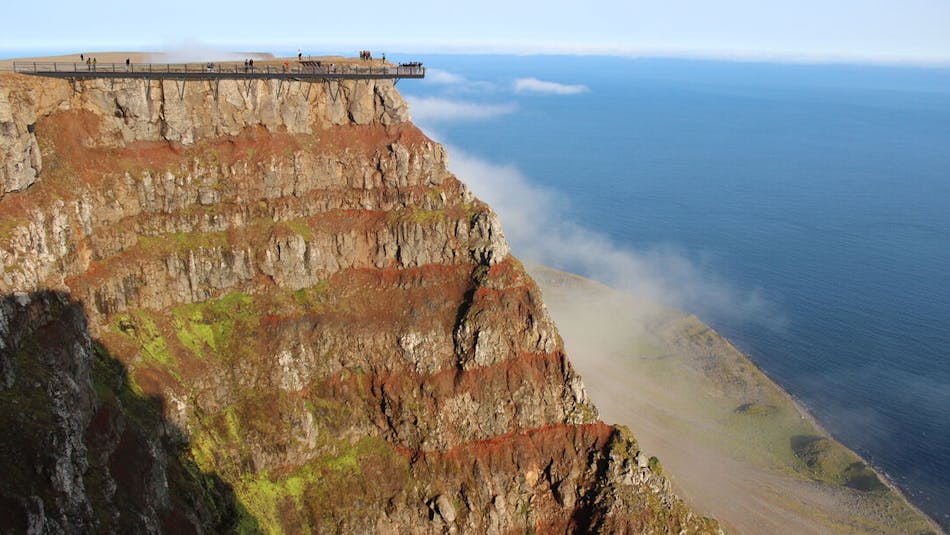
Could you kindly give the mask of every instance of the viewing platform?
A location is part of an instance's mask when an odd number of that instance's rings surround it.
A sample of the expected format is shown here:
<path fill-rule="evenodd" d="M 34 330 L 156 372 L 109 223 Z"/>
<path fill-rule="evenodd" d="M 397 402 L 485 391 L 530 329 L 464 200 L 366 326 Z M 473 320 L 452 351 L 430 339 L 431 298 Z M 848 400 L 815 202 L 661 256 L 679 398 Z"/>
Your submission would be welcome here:
<path fill-rule="evenodd" d="M 298 61 L 289 62 L 262 61 L 246 66 L 239 62 L 177 63 L 93 63 L 53 61 L 13 61 L 1 69 L 23 74 L 74 79 L 105 78 L 110 79 L 128 78 L 149 79 L 197 80 L 235 79 L 245 80 L 268 79 L 311 81 L 340 80 L 424 78 L 426 70 L 421 63 L 407 63 L 396 65 L 375 61 L 338 63 L 308 60 Z"/>

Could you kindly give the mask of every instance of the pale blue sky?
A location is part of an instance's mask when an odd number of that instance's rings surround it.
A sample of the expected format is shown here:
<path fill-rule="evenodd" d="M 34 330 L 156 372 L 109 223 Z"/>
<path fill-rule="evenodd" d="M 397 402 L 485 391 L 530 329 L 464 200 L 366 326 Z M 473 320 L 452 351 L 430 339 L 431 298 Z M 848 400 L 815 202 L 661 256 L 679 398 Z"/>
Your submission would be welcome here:
<path fill-rule="evenodd" d="M 299 46 L 318 54 L 323 47 L 341 50 L 368 48 L 408 52 L 559 52 L 780 58 L 787 59 L 950 62 L 950 0 L 718 0 L 608 1 L 550 0 L 545 2 L 422 0 L 327 2 L 290 0 L 275 2 L 236 0 L 229 2 L 203 2 L 199 0 L 163 0 L 159 2 L 11 0 L 2 8 L 4 22 L 0 37 L 0 50 L 147 50 L 209 46 L 232 49 L 269 49 L 294 50 Z"/>

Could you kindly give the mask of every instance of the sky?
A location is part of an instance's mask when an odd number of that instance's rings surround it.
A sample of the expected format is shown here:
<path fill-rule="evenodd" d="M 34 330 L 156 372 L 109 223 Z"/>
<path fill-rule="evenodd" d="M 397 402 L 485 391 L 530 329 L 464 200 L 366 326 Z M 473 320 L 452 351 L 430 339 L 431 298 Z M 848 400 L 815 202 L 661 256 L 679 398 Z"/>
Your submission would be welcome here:
<path fill-rule="evenodd" d="M 0 50 L 68 52 L 113 50 L 134 51 L 204 47 L 244 51 L 295 51 L 300 47 L 313 54 L 367 48 L 397 52 L 587 53 L 638 56 L 670 56 L 831 61 L 950 63 L 950 0 L 640 0 L 548 0 L 544 2 L 412 0 L 341 2 L 286 0 L 280 2 L 165 0 L 161 2 L 133 2 L 115 0 L 65 1 L 39 0 L 28 2 L 9 1 L 3 8 L 4 28 L 0 35 Z"/>

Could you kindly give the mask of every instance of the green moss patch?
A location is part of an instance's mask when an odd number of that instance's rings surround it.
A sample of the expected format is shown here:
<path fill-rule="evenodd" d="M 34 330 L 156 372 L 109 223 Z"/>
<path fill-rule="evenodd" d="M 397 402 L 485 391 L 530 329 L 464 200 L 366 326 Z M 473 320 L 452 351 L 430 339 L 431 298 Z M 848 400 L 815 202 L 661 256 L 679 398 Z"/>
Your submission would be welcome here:
<path fill-rule="evenodd" d="M 357 527 L 365 507 L 374 507 L 402 493 L 408 479 L 408 461 L 381 438 L 366 437 L 354 442 L 341 438 L 361 416 L 358 402 L 321 397 L 314 392 L 322 390 L 322 385 L 314 385 L 312 392 L 304 397 L 276 390 L 234 390 L 237 400 L 212 414 L 198 415 L 190 446 L 196 464 L 205 472 L 218 473 L 234 484 L 235 491 L 247 508 L 247 517 L 239 522 L 237 532 L 253 532 L 249 526 L 256 525 L 265 533 L 283 533 L 291 527 L 307 526 L 310 533 L 335 531 L 341 526 L 351 526 L 354 531 L 365 531 Z M 316 434 L 307 439 L 308 461 L 302 466 L 274 467 L 257 472 L 252 468 L 264 454 L 302 447 L 301 439 L 290 426 L 301 418 L 301 413 L 310 413 Z"/>
<path fill-rule="evenodd" d="M 334 530 L 342 523 L 357 522 L 365 505 L 377 503 L 382 498 L 396 496 L 408 481 L 408 461 L 396 453 L 388 443 L 377 437 L 365 437 L 352 444 L 341 443 L 338 453 L 319 457 L 283 477 L 272 477 L 267 472 L 245 477 L 236 485 L 236 490 L 252 515 L 258 519 L 264 533 L 284 533 L 289 520 L 298 521 L 306 533 L 319 533 L 326 529 Z"/>
<path fill-rule="evenodd" d="M 312 241 L 314 237 L 313 231 L 308 220 L 301 218 L 290 220 L 285 222 L 284 225 L 290 229 L 291 231 L 300 236 L 306 241 Z"/>
<path fill-rule="evenodd" d="M 304 288 L 291 292 L 296 305 L 306 310 L 312 310 L 321 306 L 324 302 L 330 289 L 330 283 L 329 279 L 323 279 L 313 286 L 308 288 Z"/>
<path fill-rule="evenodd" d="M 118 315 L 113 322 L 115 330 L 134 341 L 140 349 L 141 358 L 147 363 L 157 363 L 164 367 L 173 368 L 176 360 L 169 351 L 167 343 L 153 319 L 145 311 L 136 311 L 136 312 Z"/>
<path fill-rule="evenodd" d="M 447 221 L 449 217 L 449 211 L 442 209 L 432 210 L 428 210 L 413 206 L 409 206 L 393 210 L 389 214 L 389 221 L 394 224 L 411 222 L 425 226 L 429 226 L 439 221 Z"/>
<path fill-rule="evenodd" d="M 239 292 L 231 292 L 220 298 L 194 304 L 180 305 L 172 310 L 175 333 L 182 345 L 198 357 L 205 357 L 211 355 L 223 356 L 222 351 L 231 344 L 237 327 L 244 325 L 257 324 L 259 320 L 259 313 L 254 305 L 254 299 L 249 295 Z"/>
<path fill-rule="evenodd" d="M 648 467 L 654 474 L 659 475 L 663 475 L 663 469 L 662 465 L 657 457 L 651 456 L 648 460 Z"/>
<path fill-rule="evenodd" d="M 843 485 L 862 491 L 873 491 L 882 490 L 886 488 L 875 473 L 861 461 L 858 456 L 843 446 L 827 438 L 815 435 L 795 435 L 790 440 L 792 449 L 796 456 L 800 459 L 804 466 L 804 470 L 813 478 L 830 484 Z"/>

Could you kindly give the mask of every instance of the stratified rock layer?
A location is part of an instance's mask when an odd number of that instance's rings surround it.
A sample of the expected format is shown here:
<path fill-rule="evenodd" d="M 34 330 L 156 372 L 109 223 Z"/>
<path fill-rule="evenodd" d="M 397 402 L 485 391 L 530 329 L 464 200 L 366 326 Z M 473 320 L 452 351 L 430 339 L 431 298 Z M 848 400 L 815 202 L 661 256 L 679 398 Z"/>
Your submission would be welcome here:
<path fill-rule="evenodd" d="M 692 515 L 644 460 L 629 432 L 602 424 L 569 363 L 536 287 L 509 251 L 496 216 L 445 169 L 446 153 L 408 122 L 407 107 L 390 82 L 295 83 L 222 81 L 216 92 L 198 83 L 58 80 L 9 76 L 0 79 L 0 196 L 0 285 L 0 395 L 6 434 L 0 438 L 0 462 L 10 476 L 0 486 L 0 529 L 46 532 L 126 531 L 411 532 L 633 531 L 644 532 L 716 531 L 714 522 Z"/>

